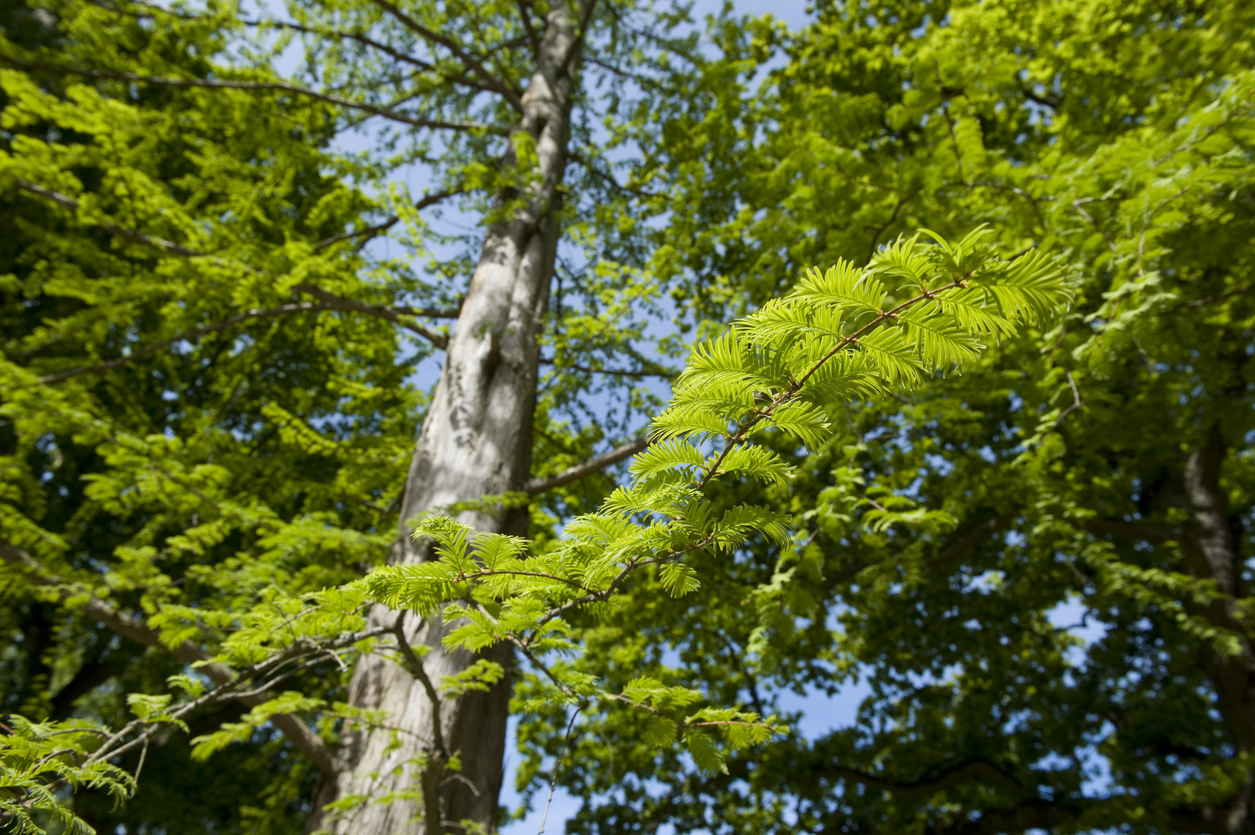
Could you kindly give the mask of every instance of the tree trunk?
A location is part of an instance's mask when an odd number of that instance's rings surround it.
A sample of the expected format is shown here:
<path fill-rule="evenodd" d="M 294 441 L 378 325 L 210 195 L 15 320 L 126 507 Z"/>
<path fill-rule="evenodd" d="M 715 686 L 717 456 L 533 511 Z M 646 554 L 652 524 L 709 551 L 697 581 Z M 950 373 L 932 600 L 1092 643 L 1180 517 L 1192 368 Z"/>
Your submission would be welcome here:
<path fill-rule="evenodd" d="M 427 559 L 426 550 L 410 541 L 407 521 L 427 511 L 520 488 L 528 477 L 541 334 L 559 233 L 556 217 L 566 160 L 582 21 L 593 0 L 554 4 L 523 102 L 523 113 L 516 129 L 533 137 L 540 164 L 524 194 L 527 205 L 511 217 L 490 226 L 455 329 L 448 343 L 445 364 L 408 473 L 394 558 L 407 563 Z M 424 687 L 400 666 L 375 655 L 359 661 L 350 685 L 349 700 L 356 707 L 385 710 L 389 724 L 402 731 L 373 730 L 348 734 L 338 775 L 324 779 L 309 828 L 343 835 L 416 835 L 429 832 L 422 814 L 422 774 L 412 761 L 432 748 L 433 705 Z M 508 678 L 487 692 L 442 699 L 439 713 L 446 749 L 461 760 L 461 771 L 443 774 L 438 781 L 439 800 L 449 831 L 465 832 L 464 819 L 491 830 L 495 826 L 503 769 L 509 690 Z M 441 642 L 451 626 L 438 620 L 423 622 L 411 614 L 405 631 L 410 642 L 431 647 L 421 662 L 431 683 L 466 669 L 477 657 L 468 651 L 443 652 Z M 524 510 L 496 514 L 469 511 L 458 518 L 480 530 L 522 534 L 528 517 Z M 340 814 L 319 814 L 324 803 L 365 798 Z M 393 625 L 398 614 L 378 606 L 371 614 L 372 625 Z M 485 655 L 509 668 L 513 653 L 501 644 Z M 520 197 L 517 192 L 500 196 L 502 202 Z M 512 151 L 503 164 L 514 164 Z"/>
<path fill-rule="evenodd" d="M 1207 606 L 1192 605 L 1191 610 L 1216 626 L 1239 635 L 1244 635 L 1243 627 L 1236 615 L 1234 601 L 1246 597 L 1237 538 L 1233 530 L 1220 477 L 1227 450 L 1218 427 L 1212 427 L 1201 447 L 1190 454 L 1185 467 L 1184 485 L 1189 515 L 1187 534 L 1181 543 L 1189 572 L 1194 576 L 1212 579 L 1225 599 L 1213 600 Z M 1204 666 L 1216 692 L 1216 705 L 1238 753 L 1255 751 L 1255 649 L 1243 636 L 1236 655 L 1223 654 L 1212 642 L 1203 643 L 1202 650 Z M 1255 831 L 1255 774 L 1248 774 L 1246 784 L 1219 821 L 1227 835 L 1247 835 Z"/>

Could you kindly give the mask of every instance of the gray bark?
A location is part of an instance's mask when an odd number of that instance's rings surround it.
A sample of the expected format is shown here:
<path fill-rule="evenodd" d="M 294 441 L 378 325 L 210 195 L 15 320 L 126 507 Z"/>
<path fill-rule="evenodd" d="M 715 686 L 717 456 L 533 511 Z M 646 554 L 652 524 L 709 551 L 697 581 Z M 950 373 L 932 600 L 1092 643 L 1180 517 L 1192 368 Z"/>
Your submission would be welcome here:
<path fill-rule="evenodd" d="M 593 0 L 572 0 L 570 6 L 556 3 L 538 51 L 536 67 L 522 100 L 523 112 L 517 129 L 533 136 L 540 163 L 524 209 L 487 229 L 481 257 L 447 348 L 446 361 L 409 470 L 402 505 L 402 528 L 393 559 L 410 563 L 428 558 L 425 549 L 409 540 L 406 522 L 421 514 L 457 503 L 518 489 L 529 477 L 532 421 L 538 372 L 539 344 L 559 233 L 556 216 L 566 161 L 582 18 Z M 433 703 L 421 683 L 392 661 L 373 655 L 360 661 L 351 680 L 349 700 L 358 707 L 385 710 L 391 725 L 403 729 L 393 749 L 394 733 L 380 730 L 353 733 L 347 737 L 338 773 L 323 780 L 310 828 L 345 835 L 426 835 L 419 770 L 409 761 L 432 747 Z M 491 830 L 495 824 L 501 783 L 510 686 L 508 680 L 486 692 L 441 700 L 439 715 L 447 750 L 461 760 L 461 772 L 441 776 L 437 789 L 448 832 L 465 832 L 458 822 L 468 819 Z M 429 679 L 436 683 L 467 668 L 477 657 L 466 651 L 443 652 L 440 642 L 451 626 L 409 617 L 405 631 L 411 643 L 431 647 L 422 663 Z M 526 511 L 498 514 L 467 512 L 458 518 L 479 530 L 524 533 Z M 340 816 L 318 814 L 324 803 L 354 797 L 368 798 Z M 392 625 L 397 615 L 378 606 L 371 614 L 372 625 Z M 486 656 L 510 668 L 512 652 L 501 644 Z M 396 792 L 408 793 L 389 802 L 378 802 Z"/>

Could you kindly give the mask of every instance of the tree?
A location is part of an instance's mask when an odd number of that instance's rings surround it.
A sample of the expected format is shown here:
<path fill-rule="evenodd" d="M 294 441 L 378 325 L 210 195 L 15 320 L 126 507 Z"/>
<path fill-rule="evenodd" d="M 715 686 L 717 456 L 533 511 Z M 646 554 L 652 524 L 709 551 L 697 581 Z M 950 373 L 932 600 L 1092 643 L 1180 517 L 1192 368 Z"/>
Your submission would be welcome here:
<path fill-rule="evenodd" d="M 673 212 L 666 236 L 691 241 L 675 269 L 724 279 L 688 291 L 717 320 L 732 305 L 772 298 L 803 266 L 841 257 L 868 260 L 883 242 L 924 222 L 944 233 L 988 221 L 1008 251 L 1036 244 L 1054 248 L 1080 269 L 1079 297 L 1064 325 L 1044 340 L 1009 341 L 970 370 L 893 402 L 852 401 L 844 436 L 815 453 L 781 445 L 803 473 L 788 495 L 764 495 L 812 536 L 802 549 L 755 547 L 697 569 L 714 578 L 677 608 L 646 583 L 634 587 L 613 617 L 587 623 L 582 670 L 610 682 L 644 674 L 769 714 L 789 688 L 833 691 L 859 677 L 870 687 L 856 725 L 810 739 L 797 734 L 733 758 L 725 775 L 705 776 L 678 757 L 640 745 L 638 721 L 628 712 L 606 712 L 575 728 L 568 743 L 543 720 L 525 726 L 534 780 L 544 756 L 570 751 L 558 781 L 587 802 L 572 826 L 578 832 L 652 831 L 666 821 L 681 831 L 850 831 L 960 833 L 1105 831 L 1241 833 L 1253 831 L 1251 541 L 1252 321 L 1252 84 L 1249 4 L 1076 3 L 818 3 L 814 25 L 779 40 L 787 61 L 757 90 L 697 121 L 672 108 L 674 134 L 703 142 L 654 142 L 647 149 Z M 713 92 L 723 73 L 745 78 L 757 70 L 731 61 L 707 74 Z M 1088 647 L 1068 630 L 1079 622 L 1089 627 Z"/>
<path fill-rule="evenodd" d="M 494 822 L 512 647 L 557 687 L 545 704 L 586 706 L 598 695 L 629 704 L 651 720 L 647 741 L 665 746 L 679 735 L 700 767 L 717 771 L 725 757 L 709 734 L 719 731 L 730 751 L 765 741 L 772 720 L 713 704 L 684 717 L 697 694 L 642 678 L 613 694 L 552 658 L 576 647 L 562 638 L 569 614 L 605 608 L 628 578 L 650 570 L 677 597 L 698 587 L 690 554 L 739 548 L 753 536 L 788 541 L 777 513 L 743 504 L 716 515 L 702 493 L 738 473 L 785 483 L 792 470 L 752 437 L 772 428 L 820 446 L 832 397 L 901 388 L 972 357 L 985 341 L 1055 315 L 1068 294 L 1053 264 L 1035 253 L 1004 262 L 973 233 L 955 245 L 906 241 L 886 251 L 871 272 L 841 263 L 696 352 L 669 408 L 654 421 L 655 448 L 636 459 L 634 485 L 570 524 L 562 540 L 523 559 L 521 499 L 627 456 L 640 442 L 550 478 L 525 482 L 542 323 L 557 240 L 559 191 L 575 94 L 574 68 L 591 7 L 555 8 L 532 44 L 539 67 L 521 96 L 449 38 L 397 8 L 380 6 L 408 31 L 445 49 L 520 115 L 495 176 L 469 162 L 457 170 L 495 184 L 481 256 L 450 335 L 409 320 L 445 316 L 440 307 L 374 303 L 370 256 L 337 245 L 390 224 L 337 232 L 369 199 L 342 184 L 344 175 L 371 177 L 371 166 L 344 163 L 326 149 L 337 125 L 325 117 L 328 105 L 485 139 L 492 124 L 463 112 L 417 115 L 283 81 L 222 78 L 223 72 L 178 73 L 203 59 L 177 27 L 214 32 L 215 18 L 141 7 L 122 15 L 124 39 L 99 23 L 118 21 L 118 9 L 76 8 L 55 60 L 13 52 L 7 64 L 52 79 L 43 88 L 24 72 L 5 75 L 11 140 L 5 165 L 17 191 L 65 214 L 20 227 L 28 237 L 7 287 L 40 303 L 10 305 L 21 335 L 5 365 L 4 410 L 13 435 L 7 463 L 24 489 L 6 496 L 3 550 L 25 645 L 53 617 L 73 636 L 93 621 L 130 641 L 168 653 L 166 687 L 151 681 L 124 695 L 134 719 L 111 732 L 76 718 L 40 724 L 15 717 L 4 750 L 6 824 L 38 830 L 40 813 L 80 825 L 56 807 L 54 791 L 66 784 L 129 794 L 151 748 L 200 723 L 192 754 L 202 759 L 235 742 L 263 742 L 269 725 L 321 772 L 307 826 L 346 831 L 488 827 Z M 399 508 L 402 530 L 389 566 L 347 584 L 346 548 L 368 563 L 388 536 L 355 514 L 385 498 L 378 452 L 397 440 L 367 388 L 402 368 L 392 330 L 335 338 L 357 318 L 335 319 L 330 338 L 295 338 L 293 331 L 196 344 L 240 324 L 332 311 L 403 324 L 446 352 Z M 14 654 L 32 672 L 20 676 L 25 712 L 71 714 L 99 681 L 119 675 L 103 649 L 88 665 L 48 639 Z M 271 779 L 246 824 L 279 829 L 308 772 L 270 745 L 259 766 Z M 233 128 L 254 113 L 257 91 L 312 99 L 310 122 L 241 137 Z M 330 377 L 311 399 L 282 377 L 259 391 L 250 362 Z M 145 71 L 87 68 L 75 50 L 102 37 Z M 267 303 L 224 316 L 213 307 L 240 297 L 221 286 L 231 278 Z M 345 701 L 324 680 L 345 655 L 354 663 Z M 190 95 L 148 112 L 137 86 Z M 47 518 L 44 490 L 59 478 L 74 484 L 53 486 L 70 521 Z M 350 24 L 344 37 L 379 50 L 396 49 Z M 423 521 L 417 546 L 409 543 L 410 521 L 434 509 L 454 514 Z M 138 405 L 115 374 L 133 373 L 146 401 Z M 297 401 L 237 407 L 244 393 Z M 151 16 L 176 21 L 175 32 L 152 36 Z M 62 472 L 65 447 L 82 463 L 82 471 Z M 100 86 L 56 86 L 66 76 L 86 77 Z M 260 455 L 267 439 L 261 415 L 281 445 Z M 295 290 L 318 303 L 266 298 Z M 328 273 L 349 286 L 343 295 L 325 288 Z M 64 339 L 69 357 L 38 357 Z M 605 327 L 588 341 L 630 338 Z M 103 544 L 90 535 L 87 521 L 110 531 Z M 339 163 L 341 176 L 302 179 Z M 107 698 L 89 713 L 121 713 Z"/>
<path fill-rule="evenodd" d="M 623 425 L 571 423 L 573 394 L 597 377 L 603 356 L 634 357 L 635 309 L 658 291 L 641 282 L 608 306 L 602 293 L 640 260 L 626 247 L 615 264 L 600 254 L 602 223 L 621 236 L 624 201 L 592 134 L 604 100 L 580 84 L 605 64 L 607 99 L 622 85 L 610 71 L 665 72 L 656 55 L 682 61 L 693 40 L 659 36 L 684 16 L 605 3 L 497 3 L 436 9 L 379 2 L 292 5 L 287 16 L 253 20 L 232 4 L 174 9 L 136 3 L 54 2 L 6 12 L 4 191 L 16 234 L 5 260 L 3 555 L 10 571 L 15 667 L 6 708 L 61 719 L 80 709 L 121 726 L 127 708 L 100 686 L 124 681 L 123 692 L 160 695 L 167 678 L 221 650 L 251 670 L 263 645 L 289 639 L 266 634 L 259 612 L 297 614 L 306 598 L 384 560 L 391 530 L 425 511 L 510 490 L 537 492 L 567 483 L 562 471 Z M 342 745 L 289 710 L 259 714 L 260 692 L 201 706 L 192 727 L 229 728 L 257 742 L 255 808 L 236 818 L 231 788 L 240 777 L 215 768 L 199 771 L 226 799 L 231 826 L 292 828 L 296 816 L 339 800 L 335 831 L 394 831 L 415 813 L 411 761 L 431 742 L 426 694 L 390 659 L 362 660 L 344 695 L 333 671 L 355 642 L 311 650 L 292 634 L 286 675 L 307 698 L 346 696 L 353 706 Z M 508 683 L 444 701 L 442 734 L 460 757 L 461 773 L 440 786 L 446 817 L 491 827 L 496 820 Z M 428 643 L 427 679 L 474 667 L 470 653 L 443 654 L 438 630 L 376 619 L 351 638 L 406 630 L 403 645 Z M 458 199 L 482 218 L 482 230 L 459 239 L 434 232 L 420 212 Z M 560 238 L 585 258 L 576 293 L 549 294 Z M 529 514 L 520 507 L 463 513 L 479 529 L 524 532 Z M 402 381 L 435 349 L 446 353 L 439 382 L 429 399 Z M 398 240 L 429 262 L 426 275 L 364 243 L 401 230 Z M 387 178 L 410 163 L 429 164 L 430 192 L 414 200 Z M 545 327 L 562 366 L 536 409 L 540 337 Z M 231 667 L 210 664 L 182 686 L 244 682 Z M 187 809 L 142 808 L 135 824 L 170 825 Z M 420 419 L 423 427 L 407 483 L 395 465 Z M 627 421 L 653 399 L 622 376 Z M 295 77 L 281 77 L 273 65 L 292 46 L 307 50 Z M 546 430 L 544 466 L 531 468 L 534 410 Z M 375 151 L 363 156 L 337 149 L 336 137 L 365 135 Z M 395 561 L 423 559 L 404 534 L 395 542 Z M 584 474 L 619 461 L 640 443 L 597 460 Z M 132 706 L 143 718 L 168 715 L 142 699 Z M 371 709 L 386 709 L 394 726 L 377 728 Z M 404 344 L 393 324 L 424 340 Z M 143 763 L 148 744 L 126 753 Z M 455 319 L 451 334 L 430 322 Z"/>

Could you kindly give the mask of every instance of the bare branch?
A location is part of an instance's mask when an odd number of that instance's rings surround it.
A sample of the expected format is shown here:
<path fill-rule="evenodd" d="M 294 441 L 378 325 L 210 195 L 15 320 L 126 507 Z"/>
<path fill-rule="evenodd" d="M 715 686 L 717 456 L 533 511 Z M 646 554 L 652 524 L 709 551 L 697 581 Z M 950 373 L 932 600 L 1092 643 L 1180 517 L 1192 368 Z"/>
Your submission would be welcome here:
<path fill-rule="evenodd" d="M 441 700 L 419 657 L 414 651 L 405 633 L 404 626 L 406 613 L 403 609 L 399 614 L 391 630 L 398 641 L 398 647 L 404 660 L 403 666 L 423 687 L 432 705 L 432 726 L 433 744 L 437 751 L 446 757 L 448 753 L 444 740 L 440 717 L 441 709 Z"/>
<path fill-rule="evenodd" d="M 618 447 L 608 452 L 547 478 L 530 480 L 523 487 L 523 491 L 532 496 L 537 495 L 567 484 L 604 469 L 632 456 L 648 447 L 651 442 L 648 438 L 642 438 Z"/>
<path fill-rule="evenodd" d="M 55 587 L 61 602 L 74 598 L 80 601 L 74 606 L 83 615 L 102 624 L 112 632 L 142 645 L 166 652 L 185 664 L 199 663 L 197 669 L 220 686 L 236 679 L 236 672 L 226 664 L 213 661 L 206 651 L 187 640 L 171 648 L 162 641 L 160 635 L 141 621 L 115 609 L 95 596 L 83 597 L 82 593 L 66 586 L 56 579 L 46 576 L 37 562 L 24 551 L 6 540 L 0 539 L 0 560 L 17 569 L 32 584 L 45 587 Z M 288 739 L 296 749 L 310 759 L 324 774 L 331 775 L 338 769 L 331 748 L 299 718 L 288 714 L 274 714 L 270 720 Z M 264 695 L 236 696 L 245 706 L 254 707 L 267 701 Z"/>
<path fill-rule="evenodd" d="M 405 13 L 388 0 L 372 0 L 405 26 L 428 41 L 444 47 L 484 81 L 491 90 L 501 95 L 517 112 L 522 113 L 524 109 L 520 95 L 491 73 L 481 63 L 450 39 L 429 29 Z"/>
<path fill-rule="evenodd" d="M 174 79 L 105 70 L 75 68 L 38 62 L 25 61 L 0 55 L 0 62 L 23 69 L 61 74 L 76 75 L 89 78 L 118 80 L 153 84 L 177 88 L 197 88 L 271 91 L 291 93 L 338 106 L 360 111 L 401 123 L 425 128 L 459 130 L 482 130 L 499 133 L 504 132 L 499 128 L 482 122 L 435 120 L 411 116 L 365 103 L 355 102 L 336 96 L 281 82 L 214 81 L 205 79 Z"/>
<path fill-rule="evenodd" d="M 597 0 L 578 0 L 585 4 L 578 26 L 576 36 L 563 57 L 559 70 L 559 75 L 564 74 L 567 70 L 576 53 L 581 49 L 586 38 L 589 24 Z"/>

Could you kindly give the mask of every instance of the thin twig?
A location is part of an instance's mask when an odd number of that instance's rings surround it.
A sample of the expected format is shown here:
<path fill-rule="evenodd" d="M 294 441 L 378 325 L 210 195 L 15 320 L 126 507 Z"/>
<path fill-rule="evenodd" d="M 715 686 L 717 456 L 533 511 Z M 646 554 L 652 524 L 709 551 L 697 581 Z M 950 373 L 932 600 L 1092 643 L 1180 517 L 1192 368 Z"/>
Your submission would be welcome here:
<path fill-rule="evenodd" d="M 562 746 L 554 767 L 554 771 L 540 826 L 537 835 L 543 835 L 551 802 L 553 798 L 574 723 L 579 715 L 586 706 L 587 702 L 581 702 L 573 712 L 568 723 Z"/>

